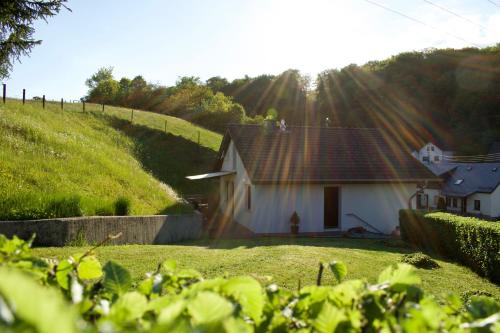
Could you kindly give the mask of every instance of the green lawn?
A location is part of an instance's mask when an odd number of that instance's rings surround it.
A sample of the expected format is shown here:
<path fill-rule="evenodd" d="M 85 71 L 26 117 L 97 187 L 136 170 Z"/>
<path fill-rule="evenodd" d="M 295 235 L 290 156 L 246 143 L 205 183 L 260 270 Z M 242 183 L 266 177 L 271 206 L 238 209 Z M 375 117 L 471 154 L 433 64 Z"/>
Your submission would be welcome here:
<path fill-rule="evenodd" d="M 49 217 L 53 214 L 61 216 L 60 202 L 70 198 L 79 197 L 84 215 L 109 215 L 114 202 L 120 197 L 127 197 L 132 203 L 132 214 L 140 215 L 184 211 L 191 209 L 177 199 L 186 194 L 208 192 L 208 184 L 190 182 L 185 179 L 186 175 L 209 170 L 213 164 L 222 135 L 201 128 L 181 119 L 146 112 L 134 111 L 134 123 L 129 122 L 131 110 L 106 106 L 104 113 L 99 105 L 86 104 L 86 112 L 82 112 L 82 104 L 66 103 L 62 111 L 59 103 L 47 102 L 44 110 L 40 101 L 28 101 L 25 106 L 18 100 L 9 99 L 6 104 L 0 104 L 0 198 L 0 219 Z M 198 133 L 200 133 L 200 143 L 198 146 Z"/>
<path fill-rule="evenodd" d="M 175 259 L 181 267 L 197 269 L 207 277 L 212 277 L 225 274 L 233 275 L 249 274 L 261 281 L 265 281 L 269 275 L 280 285 L 289 288 L 296 288 L 300 279 L 302 285 L 315 283 L 319 262 L 337 260 L 345 262 L 348 267 L 347 279 L 366 278 L 373 283 L 385 267 L 399 262 L 402 254 L 411 251 L 391 241 L 371 240 L 337 239 L 328 238 L 320 239 L 311 239 L 301 238 L 293 239 L 261 238 L 263 239 L 247 240 L 192 241 L 173 245 L 150 245 L 106 246 L 95 250 L 101 261 L 114 260 L 120 263 L 130 270 L 136 280 L 146 272 L 153 271 L 158 263 L 166 259 Z M 422 279 L 424 289 L 436 295 L 442 295 L 449 292 L 459 293 L 469 290 L 483 290 L 500 297 L 500 288 L 477 275 L 465 267 L 442 260 L 436 260 L 441 267 L 434 270 L 417 269 Z M 39 248 L 34 251 L 41 256 L 60 258 L 83 251 L 88 248 L 64 247 L 66 248 Z M 324 283 L 333 283 L 333 277 L 326 272 Z"/>

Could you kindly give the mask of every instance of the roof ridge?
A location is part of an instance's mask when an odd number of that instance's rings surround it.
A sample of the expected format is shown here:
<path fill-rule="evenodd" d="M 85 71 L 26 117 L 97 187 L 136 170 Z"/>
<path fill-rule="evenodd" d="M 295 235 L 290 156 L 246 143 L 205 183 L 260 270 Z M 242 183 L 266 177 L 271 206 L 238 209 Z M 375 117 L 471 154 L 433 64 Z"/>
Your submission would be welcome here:
<path fill-rule="evenodd" d="M 287 128 L 303 128 L 324 129 L 349 129 L 370 130 L 374 130 L 379 131 L 382 130 L 378 127 L 345 127 L 339 126 L 329 127 L 323 126 L 303 125 L 287 125 Z M 242 124 L 230 123 L 226 125 L 228 126 L 226 127 L 262 127 L 262 125 L 258 124 Z"/>

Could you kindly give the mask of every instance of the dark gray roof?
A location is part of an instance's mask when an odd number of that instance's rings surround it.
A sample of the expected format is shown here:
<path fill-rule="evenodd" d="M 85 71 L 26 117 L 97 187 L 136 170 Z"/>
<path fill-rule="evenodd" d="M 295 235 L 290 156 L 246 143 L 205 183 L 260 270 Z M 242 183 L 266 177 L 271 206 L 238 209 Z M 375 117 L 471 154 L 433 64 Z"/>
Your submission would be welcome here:
<path fill-rule="evenodd" d="M 422 164 L 426 166 L 433 174 L 437 176 L 441 176 L 453 170 L 457 165 L 457 163 L 451 162 L 443 161 L 438 163 L 430 162 L 422 162 Z"/>
<path fill-rule="evenodd" d="M 446 181 L 441 192 L 445 195 L 452 196 L 465 197 L 475 193 L 490 193 L 494 191 L 500 183 L 500 163 L 454 163 L 455 167 L 451 175 Z M 458 180 L 462 180 L 461 184 L 457 184 Z"/>
<path fill-rule="evenodd" d="M 275 129 L 266 133 L 262 126 L 250 125 L 230 125 L 225 135 L 219 154 L 219 170 L 222 157 L 232 139 L 247 171 L 252 181 L 256 183 L 307 182 L 311 183 L 346 182 L 394 182 L 434 180 L 440 180 L 399 145 L 378 129 L 352 128 L 291 127 L 285 132 Z"/>
<path fill-rule="evenodd" d="M 494 141 L 491 145 L 488 154 L 500 154 L 500 141 Z"/>

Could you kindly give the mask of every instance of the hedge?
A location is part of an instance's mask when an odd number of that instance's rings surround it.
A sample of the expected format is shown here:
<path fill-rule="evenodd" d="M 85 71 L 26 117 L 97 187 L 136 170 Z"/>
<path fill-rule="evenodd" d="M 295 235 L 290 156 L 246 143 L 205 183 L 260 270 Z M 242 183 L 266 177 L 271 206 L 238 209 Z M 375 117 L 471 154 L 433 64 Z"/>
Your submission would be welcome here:
<path fill-rule="evenodd" d="M 401 210 L 399 214 L 400 227 L 402 239 L 423 249 L 459 262 L 469 267 L 480 275 L 486 277 L 496 283 L 500 283 L 500 222 L 490 222 L 471 217 L 464 217 L 442 212 L 428 213 L 406 210 Z"/>

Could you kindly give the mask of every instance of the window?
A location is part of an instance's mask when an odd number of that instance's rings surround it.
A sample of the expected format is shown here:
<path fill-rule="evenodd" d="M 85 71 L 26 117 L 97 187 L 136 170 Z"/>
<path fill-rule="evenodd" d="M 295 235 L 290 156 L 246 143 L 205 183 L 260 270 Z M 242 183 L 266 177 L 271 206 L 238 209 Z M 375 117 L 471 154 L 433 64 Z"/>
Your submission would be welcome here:
<path fill-rule="evenodd" d="M 457 202 L 457 198 L 453 198 L 452 201 L 452 206 L 453 208 L 457 208 L 458 206 Z"/>
<path fill-rule="evenodd" d="M 438 155 L 434 156 L 434 161 L 438 162 L 440 159 Z"/>
<path fill-rule="evenodd" d="M 454 183 L 455 185 L 459 185 L 463 183 L 464 180 L 462 179 L 457 179 Z"/>
<path fill-rule="evenodd" d="M 431 151 L 434 151 L 435 150 L 434 146 L 431 146 Z"/>
<path fill-rule="evenodd" d="M 422 161 L 427 162 L 429 162 L 429 156 L 423 156 L 422 159 Z"/>
<path fill-rule="evenodd" d="M 247 185 L 247 189 L 246 193 L 247 197 L 247 210 L 251 210 L 251 185 Z"/>
<path fill-rule="evenodd" d="M 474 200 L 474 210 L 479 211 L 481 210 L 480 204 L 480 200 Z"/>

